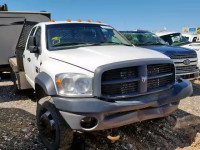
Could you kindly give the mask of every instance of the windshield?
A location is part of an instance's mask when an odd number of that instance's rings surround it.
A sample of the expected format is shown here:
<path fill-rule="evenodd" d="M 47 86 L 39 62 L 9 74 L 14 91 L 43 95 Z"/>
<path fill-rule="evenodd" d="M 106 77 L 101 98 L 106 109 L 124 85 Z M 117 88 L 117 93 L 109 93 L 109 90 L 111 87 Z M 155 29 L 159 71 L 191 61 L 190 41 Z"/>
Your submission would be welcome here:
<path fill-rule="evenodd" d="M 146 32 L 142 33 L 123 33 L 126 38 L 133 44 L 137 46 L 142 46 L 157 45 L 166 45 L 166 44 L 162 39 L 158 38 L 155 34 L 151 33 L 147 32 L 149 33 L 145 33 Z"/>
<path fill-rule="evenodd" d="M 189 41 L 179 33 L 174 33 L 176 34 L 172 34 L 161 36 L 161 37 L 164 41 L 169 43 L 169 45 L 178 46 L 186 44 L 190 43 L 189 42 Z"/>
<path fill-rule="evenodd" d="M 132 46 L 131 43 L 122 36 L 115 30 L 112 27 L 104 25 L 92 24 L 83 24 L 85 23 L 75 24 L 72 23 L 68 24 L 63 24 L 47 25 L 47 29 L 46 27 L 47 33 L 47 46 L 48 50 L 56 50 L 63 49 L 76 46 L 84 46 L 103 45 L 125 45 Z"/>

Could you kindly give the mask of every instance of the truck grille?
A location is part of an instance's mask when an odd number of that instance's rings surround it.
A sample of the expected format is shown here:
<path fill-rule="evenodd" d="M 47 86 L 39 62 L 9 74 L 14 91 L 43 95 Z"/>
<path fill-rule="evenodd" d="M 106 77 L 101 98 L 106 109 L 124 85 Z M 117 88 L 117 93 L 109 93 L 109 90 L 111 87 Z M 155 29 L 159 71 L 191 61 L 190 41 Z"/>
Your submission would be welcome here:
<path fill-rule="evenodd" d="M 154 79 L 149 79 L 148 82 L 147 89 L 150 90 L 162 87 L 168 85 L 172 83 L 174 79 L 173 76 L 165 76 L 167 77 L 163 77 Z"/>
<path fill-rule="evenodd" d="M 148 65 L 147 68 L 148 72 L 148 76 L 152 76 L 161 74 L 170 73 L 173 71 L 174 66 L 169 64 L 156 64 L 154 65 Z"/>
<path fill-rule="evenodd" d="M 155 64 L 151 65 L 134 67 L 122 68 L 110 70 L 103 72 L 101 80 L 101 93 L 104 98 L 117 98 L 115 97 L 123 98 L 132 97 L 143 94 L 147 94 L 153 91 L 155 92 L 163 88 L 163 89 L 170 86 L 168 85 L 172 85 L 175 81 L 175 76 L 174 65 L 172 64 Z"/>
<path fill-rule="evenodd" d="M 186 79 L 193 79 L 195 75 L 198 71 L 197 63 L 198 64 L 197 54 L 181 54 L 179 55 L 174 55 L 170 57 L 173 59 L 175 65 L 176 71 L 177 76 L 178 74 L 178 78 L 180 77 Z M 182 76 L 179 76 L 180 75 Z"/>
<path fill-rule="evenodd" d="M 137 71 L 138 67 L 127 67 L 129 68 L 124 68 L 116 69 L 104 72 L 104 75 L 102 77 L 102 81 L 118 80 L 125 79 L 129 79 L 136 78 L 138 77 L 138 73 Z"/>
<path fill-rule="evenodd" d="M 136 82 L 130 82 L 120 83 L 107 85 L 103 85 L 102 88 L 103 94 L 110 95 L 126 94 L 133 93 L 138 91 L 138 81 L 134 81 Z"/>
<path fill-rule="evenodd" d="M 173 55 L 169 57 L 172 59 L 182 59 L 193 58 L 197 58 L 197 54 L 181 54 L 177 55 Z"/>
<path fill-rule="evenodd" d="M 176 66 L 176 70 L 178 71 L 187 72 L 194 72 L 198 69 L 196 65 L 193 65 L 189 66 Z"/>

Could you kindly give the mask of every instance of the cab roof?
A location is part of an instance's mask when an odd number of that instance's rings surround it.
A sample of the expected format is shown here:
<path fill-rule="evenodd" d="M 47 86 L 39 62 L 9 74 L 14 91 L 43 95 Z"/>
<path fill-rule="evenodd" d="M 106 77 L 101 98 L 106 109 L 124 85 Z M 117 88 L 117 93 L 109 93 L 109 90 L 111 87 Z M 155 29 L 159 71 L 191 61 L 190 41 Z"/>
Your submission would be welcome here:
<path fill-rule="evenodd" d="M 120 31 L 120 33 L 152 33 L 150 31 L 146 30 L 140 30 L 136 29 L 138 30 L 125 31 Z"/>
<path fill-rule="evenodd" d="M 195 33 L 182 33 L 182 35 L 186 35 L 197 36 L 199 34 Z"/>
<path fill-rule="evenodd" d="M 180 33 L 178 32 L 171 32 L 167 31 L 164 31 L 160 32 L 156 32 L 154 33 L 158 36 L 163 36 L 173 34 Z"/>
<path fill-rule="evenodd" d="M 0 11 L 0 14 L 52 14 L 49 12 L 42 11 L 40 12 L 35 12 L 21 11 Z"/>
<path fill-rule="evenodd" d="M 42 25 L 46 25 L 59 24 L 93 24 L 104 25 L 108 25 L 106 24 L 96 22 L 92 22 L 82 21 L 81 22 L 73 21 L 69 22 L 65 21 L 57 21 L 53 22 L 42 22 L 38 24 Z"/>

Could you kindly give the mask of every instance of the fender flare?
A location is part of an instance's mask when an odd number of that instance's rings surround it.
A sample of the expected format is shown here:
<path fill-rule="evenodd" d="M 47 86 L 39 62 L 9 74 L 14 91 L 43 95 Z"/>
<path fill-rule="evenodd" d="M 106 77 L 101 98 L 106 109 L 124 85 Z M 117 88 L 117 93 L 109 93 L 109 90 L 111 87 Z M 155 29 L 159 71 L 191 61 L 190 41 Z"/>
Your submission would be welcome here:
<path fill-rule="evenodd" d="M 57 95 L 57 91 L 56 90 L 55 85 L 52 79 L 47 73 L 43 72 L 41 72 L 35 79 L 35 86 L 36 84 L 38 85 L 43 89 L 46 94 L 50 96 L 55 95 Z"/>

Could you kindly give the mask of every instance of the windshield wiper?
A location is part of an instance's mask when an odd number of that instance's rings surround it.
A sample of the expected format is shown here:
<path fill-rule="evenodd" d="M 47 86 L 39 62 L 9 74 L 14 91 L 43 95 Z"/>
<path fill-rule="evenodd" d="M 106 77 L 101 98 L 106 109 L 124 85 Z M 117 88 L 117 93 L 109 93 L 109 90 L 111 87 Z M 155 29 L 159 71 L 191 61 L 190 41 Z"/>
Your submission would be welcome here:
<path fill-rule="evenodd" d="M 136 46 L 147 46 L 147 44 L 133 44 Z"/>
<path fill-rule="evenodd" d="M 63 43 L 55 45 L 53 47 L 68 46 L 70 46 L 84 44 L 90 44 L 88 43 Z"/>
<path fill-rule="evenodd" d="M 109 44 L 114 45 L 112 44 L 116 45 L 119 45 L 132 46 L 132 45 L 122 43 L 110 42 L 102 42 L 100 43 L 99 44 L 99 45 L 104 44 Z"/>
<path fill-rule="evenodd" d="M 187 42 L 181 42 L 180 45 L 185 45 L 191 43 L 189 41 Z"/>
<path fill-rule="evenodd" d="M 145 43 L 141 44 L 134 44 L 137 46 L 147 46 L 160 45 L 164 45 L 166 44 L 158 43 Z"/>
<path fill-rule="evenodd" d="M 173 43 L 172 45 L 175 46 L 179 46 L 189 44 L 190 42 L 189 41 L 187 42 Z"/>
<path fill-rule="evenodd" d="M 120 43 L 112 42 L 102 42 L 98 43 L 63 43 L 56 45 L 52 46 L 54 47 L 69 46 L 75 46 L 79 45 L 90 46 L 95 46 L 108 44 L 121 45 L 132 46 L 132 45 Z"/>
<path fill-rule="evenodd" d="M 151 44 L 149 45 L 165 45 L 167 44 L 157 43 L 153 43 Z"/>

